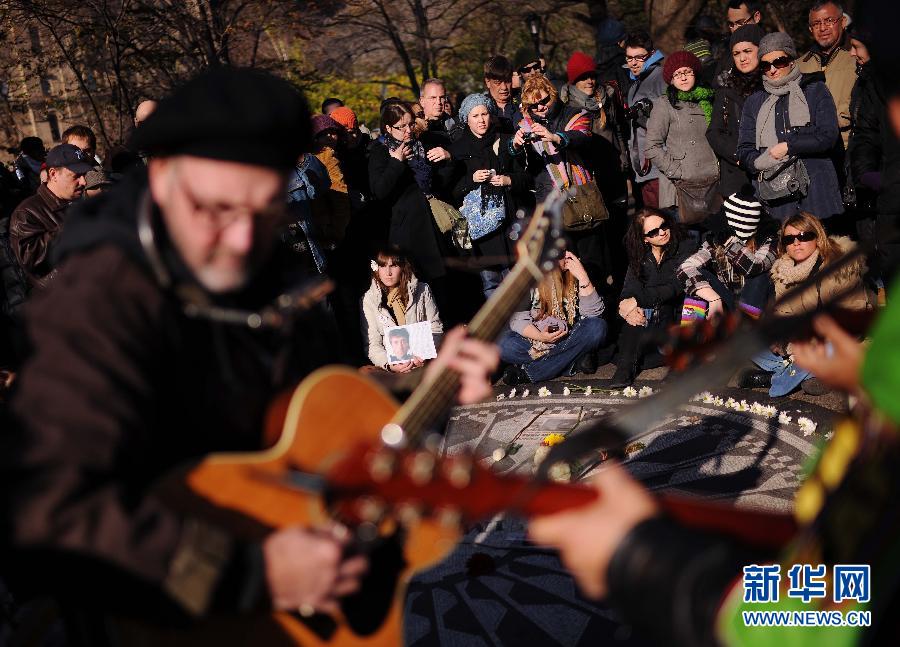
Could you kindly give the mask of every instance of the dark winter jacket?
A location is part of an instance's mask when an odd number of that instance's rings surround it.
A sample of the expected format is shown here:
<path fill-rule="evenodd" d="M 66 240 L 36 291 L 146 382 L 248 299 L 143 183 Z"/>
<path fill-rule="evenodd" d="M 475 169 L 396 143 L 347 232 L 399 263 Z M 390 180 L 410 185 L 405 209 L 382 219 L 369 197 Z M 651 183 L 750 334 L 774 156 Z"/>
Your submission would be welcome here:
<path fill-rule="evenodd" d="M 390 211 L 389 242 L 400 247 L 410 256 L 416 267 L 417 275 L 427 282 L 445 275 L 446 271 L 443 258 L 447 254 L 442 236 L 434 221 L 428 199 L 416 182 L 413 172 L 406 162 L 402 162 L 391 156 L 386 145 L 376 140 L 370 148 L 369 167 L 370 188 L 375 199 L 380 201 L 384 209 Z M 445 162 L 433 167 L 432 181 L 436 194 L 441 186 L 449 186 L 453 171 L 452 163 Z"/>
<path fill-rule="evenodd" d="M 17 260 L 27 276 L 30 287 L 45 287 L 53 270 L 49 257 L 50 244 L 55 239 L 62 229 L 66 210 L 71 201 L 59 198 L 43 183 L 34 195 L 23 201 L 10 216 L 9 235 L 10 246 Z"/>
<path fill-rule="evenodd" d="M 821 73 L 802 74 L 800 85 L 808 102 L 811 122 L 808 126 L 790 127 L 787 95 L 780 97 L 775 108 L 775 122 L 778 142 L 788 142 L 788 155 L 798 157 L 803 161 L 810 179 L 808 194 L 799 200 L 785 201 L 767 205 L 770 215 L 782 221 L 801 210 L 809 212 L 824 220 L 843 211 L 843 203 L 836 170 L 833 161 L 836 146 L 841 146 L 834 102 Z M 739 134 L 738 159 L 743 168 L 752 168 L 756 159 L 766 151 L 756 149 L 756 121 L 761 107 L 768 95 L 764 90 L 750 96 L 744 104 Z M 758 181 L 754 179 L 754 185 L 758 187 Z"/>
<path fill-rule="evenodd" d="M 266 602 L 261 550 L 256 540 L 266 529 L 245 523 L 246 541 L 222 524 L 224 516 L 212 517 L 179 509 L 185 499 L 165 499 L 155 487 L 162 476 L 213 451 L 254 451 L 264 447 L 265 412 L 273 396 L 328 359 L 337 342 L 322 311 L 316 309 L 292 322 L 296 326 L 277 333 L 188 315 L 174 289 L 163 287 L 139 240 L 136 212 L 146 189 L 146 177 L 124 181 L 110 193 L 78 205 L 70 215 L 54 253 L 59 276 L 23 308 L 27 332 L 33 348 L 18 377 L 7 420 L 0 421 L 0 538 L 10 577 L 35 593 L 55 593 L 69 605 L 89 605 L 103 613 L 121 608 L 133 614 L 202 615 L 216 607 L 233 611 Z M 283 256 L 276 251 L 244 289 L 227 295 L 207 295 L 215 306 L 253 311 L 269 303 L 293 285 Z M 167 240 L 158 213 L 152 212 L 159 258 L 177 285 L 202 291 Z M 103 644 L 95 638 L 82 644 Z"/>
<path fill-rule="evenodd" d="M 867 196 L 876 195 L 876 206 L 878 213 L 888 215 L 900 214 L 900 141 L 893 133 L 886 112 L 886 104 L 883 89 L 876 77 L 863 67 L 855 89 L 852 110 L 853 125 L 848 150 L 852 178 L 861 197 L 865 200 Z"/>
<path fill-rule="evenodd" d="M 584 111 L 564 105 L 557 100 L 554 106 L 553 111 L 548 117 L 546 128 L 551 132 L 561 135 L 562 143 L 556 146 L 568 164 L 586 167 L 587 163 L 585 157 L 591 142 L 590 124 L 588 119 L 584 128 L 570 129 L 566 128 L 572 119 Z M 555 188 L 551 177 L 546 168 L 546 160 L 536 152 L 532 144 L 526 144 L 524 149 L 515 149 L 510 143 L 510 150 L 514 155 L 525 157 L 527 170 L 533 179 L 536 193 L 535 200 L 540 204 Z"/>
<path fill-rule="evenodd" d="M 483 138 L 477 138 L 467 126 L 462 137 L 453 144 L 451 152 L 456 163 L 456 180 L 452 188 L 453 205 L 460 209 L 467 194 L 482 185 L 475 183 L 472 176 L 476 170 L 494 169 L 497 175 L 505 175 L 510 177 L 512 185 L 508 187 L 496 188 L 486 183 L 490 190 L 502 193 L 506 209 L 507 219 L 498 229 L 484 237 L 473 242 L 473 249 L 477 255 L 502 257 L 511 254 L 511 246 L 507 234 L 508 225 L 512 223 L 516 210 L 524 200 L 530 199 L 529 191 L 533 185 L 532 179 L 524 169 L 523 160 L 518 159 L 510 153 L 509 146 L 511 136 L 506 134 L 501 135 L 492 128 Z"/>
<path fill-rule="evenodd" d="M 642 261 L 640 275 L 636 275 L 630 265 L 626 273 L 620 300 L 635 298 L 640 308 L 660 308 L 662 313 L 668 321 L 670 315 L 674 315 L 675 308 L 680 308 L 684 293 L 684 287 L 675 274 L 682 261 L 696 251 L 697 245 L 693 238 L 687 238 L 680 242 L 675 253 L 664 257 L 658 265 L 651 251 L 647 249 Z M 663 313 L 662 308 L 668 312 Z"/>
<path fill-rule="evenodd" d="M 740 191 L 742 187 L 751 185 L 752 174 L 747 172 L 739 164 L 737 152 L 742 111 L 746 99 L 753 93 L 762 89 L 762 84 L 757 71 L 746 76 L 731 70 L 720 75 L 718 79 L 712 119 L 707 131 L 707 139 L 719 160 L 720 178 L 719 191 L 725 197 Z"/>

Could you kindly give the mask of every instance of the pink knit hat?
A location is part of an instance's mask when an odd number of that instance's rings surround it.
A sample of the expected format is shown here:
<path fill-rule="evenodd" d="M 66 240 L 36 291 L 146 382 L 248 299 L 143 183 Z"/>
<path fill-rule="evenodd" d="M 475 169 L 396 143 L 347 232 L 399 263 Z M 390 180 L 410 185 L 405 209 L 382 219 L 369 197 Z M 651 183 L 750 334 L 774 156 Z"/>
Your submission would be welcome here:
<path fill-rule="evenodd" d="M 667 84 L 671 84 L 673 75 L 680 68 L 687 67 L 693 70 L 695 78 L 699 79 L 702 71 L 702 65 L 700 60 L 693 54 L 687 51 L 682 50 L 673 53 L 666 57 L 663 69 L 663 79 Z"/>

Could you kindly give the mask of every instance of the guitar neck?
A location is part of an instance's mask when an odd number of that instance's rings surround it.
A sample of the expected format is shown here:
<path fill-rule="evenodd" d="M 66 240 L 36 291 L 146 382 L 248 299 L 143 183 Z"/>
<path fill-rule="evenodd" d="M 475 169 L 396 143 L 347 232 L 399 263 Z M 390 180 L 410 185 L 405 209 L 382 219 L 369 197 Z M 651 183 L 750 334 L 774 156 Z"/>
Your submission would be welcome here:
<path fill-rule="evenodd" d="M 507 325 L 510 317 L 529 294 L 530 289 L 541 275 L 529 258 L 521 259 L 470 322 L 467 332 L 469 337 L 483 341 L 491 342 L 497 339 Z M 434 380 L 422 385 L 410 396 L 391 421 L 404 429 L 408 443 L 412 446 L 419 445 L 424 435 L 449 408 L 455 399 L 459 385 L 458 376 L 453 370 L 442 369 Z"/>

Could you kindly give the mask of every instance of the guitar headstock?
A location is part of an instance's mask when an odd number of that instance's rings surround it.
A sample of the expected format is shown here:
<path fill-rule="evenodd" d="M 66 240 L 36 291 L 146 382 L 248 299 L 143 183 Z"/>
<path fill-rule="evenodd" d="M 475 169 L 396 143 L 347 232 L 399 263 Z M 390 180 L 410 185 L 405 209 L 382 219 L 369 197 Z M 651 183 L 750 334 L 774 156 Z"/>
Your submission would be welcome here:
<path fill-rule="evenodd" d="M 554 263 L 562 258 L 565 251 L 565 241 L 562 236 L 563 229 L 562 218 L 562 208 L 568 196 L 564 193 L 554 191 L 542 204 L 537 207 L 530 221 L 523 231 L 520 223 L 513 224 L 511 236 L 516 243 L 517 254 L 520 262 L 524 259 L 529 259 L 544 272 L 551 271 Z"/>
<path fill-rule="evenodd" d="M 566 508 L 588 503 L 596 498 L 596 491 L 581 486 L 539 482 L 520 476 L 502 476 L 479 464 L 473 456 L 465 454 L 442 458 L 427 450 L 398 450 L 379 445 L 360 444 L 345 454 L 327 471 L 325 478 L 328 484 L 326 500 L 339 517 L 347 521 L 376 523 L 384 518 L 393 516 L 402 522 L 431 517 L 458 523 L 488 518 L 504 510 L 515 509 L 527 515 L 548 514 Z"/>

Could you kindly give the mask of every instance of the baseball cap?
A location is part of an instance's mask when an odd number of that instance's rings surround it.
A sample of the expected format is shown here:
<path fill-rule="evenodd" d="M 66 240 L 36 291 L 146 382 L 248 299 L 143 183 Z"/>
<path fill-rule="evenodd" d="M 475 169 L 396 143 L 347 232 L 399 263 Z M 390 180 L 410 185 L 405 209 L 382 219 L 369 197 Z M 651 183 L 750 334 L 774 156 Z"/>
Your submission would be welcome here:
<path fill-rule="evenodd" d="M 47 154 L 45 162 L 48 168 L 55 168 L 64 167 L 77 174 L 82 175 L 93 169 L 94 165 L 90 163 L 87 155 L 79 148 L 71 144 L 60 144 L 51 149 Z"/>

